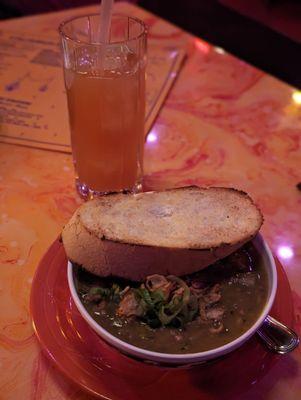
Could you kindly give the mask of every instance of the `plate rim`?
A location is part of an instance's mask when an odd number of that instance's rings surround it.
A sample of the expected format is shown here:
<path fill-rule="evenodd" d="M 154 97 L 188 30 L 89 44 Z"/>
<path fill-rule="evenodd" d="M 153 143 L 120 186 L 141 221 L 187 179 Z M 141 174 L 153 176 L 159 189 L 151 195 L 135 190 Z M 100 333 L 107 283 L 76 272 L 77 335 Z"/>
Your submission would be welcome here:
<path fill-rule="evenodd" d="M 111 392 L 105 387 L 98 387 L 93 383 L 96 379 L 94 374 L 92 381 L 86 377 L 84 371 L 79 370 L 77 378 L 70 372 L 68 367 L 57 358 L 56 353 L 51 344 L 48 343 L 48 339 L 43 336 L 43 332 L 39 333 L 40 329 L 39 326 L 41 322 L 37 315 L 37 327 L 35 323 L 35 310 L 37 306 L 34 304 L 35 292 L 38 288 L 37 287 L 39 275 L 44 276 L 45 272 L 48 268 L 47 262 L 49 265 L 56 257 L 58 263 L 62 263 L 62 257 L 67 263 L 67 258 L 60 237 L 54 240 L 41 258 L 33 277 L 30 299 L 30 313 L 38 343 L 40 344 L 42 351 L 50 362 L 65 376 L 68 381 L 86 392 L 99 398 L 108 400 L 108 394 L 110 399 L 120 400 L 122 397 Z M 276 317 L 281 314 L 285 323 L 291 326 L 294 322 L 294 307 L 291 287 L 284 267 L 275 255 L 274 257 L 277 267 L 277 273 L 279 280 L 279 296 L 276 295 L 274 305 L 276 305 Z M 287 302 L 286 305 L 286 311 L 284 314 L 282 304 L 281 295 L 285 294 Z M 271 353 L 265 352 L 269 356 L 271 360 L 276 358 Z M 114 374 L 114 379 L 118 380 L 124 378 Z M 232 353 L 234 356 L 237 350 Z"/>

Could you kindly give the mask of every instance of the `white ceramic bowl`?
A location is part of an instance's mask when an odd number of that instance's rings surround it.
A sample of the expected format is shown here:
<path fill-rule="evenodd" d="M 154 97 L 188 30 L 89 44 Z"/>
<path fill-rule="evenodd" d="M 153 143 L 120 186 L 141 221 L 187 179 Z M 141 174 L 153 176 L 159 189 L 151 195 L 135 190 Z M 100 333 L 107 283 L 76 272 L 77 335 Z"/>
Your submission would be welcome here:
<path fill-rule="evenodd" d="M 202 352 L 182 354 L 169 354 L 150 351 L 134 346 L 115 337 L 95 321 L 89 314 L 84 307 L 76 291 L 73 276 L 73 269 L 72 264 L 68 261 L 68 282 L 72 297 L 81 315 L 95 332 L 104 340 L 124 353 L 132 357 L 140 359 L 144 361 L 165 365 L 177 365 L 196 364 L 220 357 L 232 351 L 240 346 L 250 338 L 257 330 L 261 325 L 268 314 L 273 304 L 277 287 L 277 273 L 274 259 L 268 246 L 261 235 L 259 233 L 253 240 L 253 244 L 262 257 L 262 260 L 268 274 L 268 284 L 269 282 L 268 294 L 266 303 L 260 315 L 253 325 L 243 334 L 234 340 L 223 346 Z"/>

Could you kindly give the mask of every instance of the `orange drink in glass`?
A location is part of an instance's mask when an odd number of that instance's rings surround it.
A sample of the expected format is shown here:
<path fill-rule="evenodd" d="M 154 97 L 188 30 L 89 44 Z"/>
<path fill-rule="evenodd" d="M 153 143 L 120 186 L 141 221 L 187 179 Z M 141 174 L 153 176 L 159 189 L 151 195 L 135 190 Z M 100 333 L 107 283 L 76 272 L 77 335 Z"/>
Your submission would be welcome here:
<path fill-rule="evenodd" d="M 60 30 L 63 46 L 65 84 L 68 103 L 72 151 L 75 169 L 77 191 L 84 197 L 91 197 L 95 195 L 126 190 L 138 192 L 141 188 L 143 165 L 144 120 L 145 108 L 145 67 L 146 45 L 146 29 L 142 22 L 134 18 L 123 16 L 112 16 L 111 37 L 108 44 L 94 42 L 97 34 L 98 14 L 73 19 L 62 24 Z"/>

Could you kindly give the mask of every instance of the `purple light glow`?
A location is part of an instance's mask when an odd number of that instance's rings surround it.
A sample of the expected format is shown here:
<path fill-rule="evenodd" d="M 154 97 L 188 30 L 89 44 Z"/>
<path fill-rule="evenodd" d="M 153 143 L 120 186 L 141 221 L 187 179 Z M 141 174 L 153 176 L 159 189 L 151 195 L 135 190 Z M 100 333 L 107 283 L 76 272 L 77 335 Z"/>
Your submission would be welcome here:
<path fill-rule="evenodd" d="M 157 134 L 153 131 L 152 131 L 148 134 L 147 139 L 147 143 L 152 143 L 156 142 L 158 138 L 157 139 Z"/>
<path fill-rule="evenodd" d="M 178 55 L 178 51 L 176 50 L 172 51 L 171 50 L 170 57 L 170 58 L 174 58 Z"/>
<path fill-rule="evenodd" d="M 291 259 L 294 255 L 294 253 L 291 247 L 286 245 L 282 245 L 278 247 L 277 252 L 278 256 L 283 259 Z"/>

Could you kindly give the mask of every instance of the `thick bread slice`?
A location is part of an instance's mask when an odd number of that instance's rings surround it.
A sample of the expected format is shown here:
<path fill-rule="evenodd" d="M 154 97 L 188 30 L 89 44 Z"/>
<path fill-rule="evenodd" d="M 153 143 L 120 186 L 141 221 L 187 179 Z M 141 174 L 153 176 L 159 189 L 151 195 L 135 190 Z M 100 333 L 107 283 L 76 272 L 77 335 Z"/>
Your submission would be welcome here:
<path fill-rule="evenodd" d="M 156 192 L 147 192 L 134 195 L 128 194 L 114 194 L 95 199 L 84 204 L 78 209 L 62 232 L 63 242 L 68 258 L 95 274 L 101 276 L 116 276 L 134 280 L 142 280 L 148 275 L 156 273 L 165 275 L 170 274 L 179 276 L 195 272 L 230 254 L 256 235 L 263 222 L 262 215 L 249 196 L 243 192 L 227 188 L 209 188 L 188 187 Z"/>

